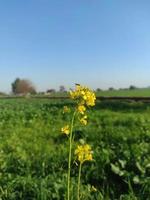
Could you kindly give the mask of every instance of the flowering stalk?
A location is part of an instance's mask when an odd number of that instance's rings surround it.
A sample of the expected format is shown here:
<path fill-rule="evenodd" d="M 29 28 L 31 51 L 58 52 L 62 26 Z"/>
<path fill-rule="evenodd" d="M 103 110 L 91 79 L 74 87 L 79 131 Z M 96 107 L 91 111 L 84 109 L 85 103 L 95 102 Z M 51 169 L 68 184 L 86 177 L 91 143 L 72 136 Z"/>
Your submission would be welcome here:
<path fill-rule="evenodd" d="M 93 159 L 92 156 L 92 151 L 90 145 L 86 144 L 82 145 L 78 145 L 78 146 L 75 151 L 75 155 L 77 156 L 77 160 L 80 162 L 79 167 L 78 181 L 77 192 L 77 200 L 80 200 L 80 188 L 81 172 L 82 164 L 86 161 L 91 161 Z"/>
<path fill-rule="evenodd" d="M 70 132 L 69 141 L 69 150 L 68 165 L 68 170 L 67 185 L 67 199 L 70 200 L 70 177 L 71 165 L 71 161 L 72 149 L 72 145 L 73 131 L 74 122 L 76 111 L 73 113 L 73 116 L 71 122 Z"/>
<path fill-rule="evenodd" d="M 81 86 L 82 85 L 76 84 L 76 86 L 75 90 L 71 91 L 70 92 L 70 98 L 76 102 L 75 110 L 73 114 L 70 126 L 68 124 L 61 128 L 61 132 L 66 135 L 69 136 L 69 148 L 68 163 L 68 167 L 67 186 L 67 200 L 70 200 L 70 185 L 71 163 L 72 154 L 73 138 L 74 140 L 73 133 L 74 123 L 76 114 L 78 114 L 78 119 L 81 125 L 87 125 L 88 122 L 87 121 L 86 109 L 91 106 L 94 106 L 96 98 L 94 92 L 92 92 L 89 88 Z M 84 161 L 88 160 L 92 160 L 91 147 L 88 145 L 84 145 L 82 146 L 78 146 L 76 150 L 75 151 L 76 156 L 78 157 L 78 161 L 80 162 L 79 172 L 78 183 L 78 193 L 77 191 L 78 196 L 78 200 L 80 199 L 80 183 L 81 171 L 81 167 Z M 66 113 L 72 111 L 66 106 L 64 106 L 64 110 L 63 113 Z"/>
<path fill-rule="evenodd" d="M 81 173 L 82 163 L 80 163 L 79 168 L 78 181 L 77 195 L 77 200 L 80 200 L 80 187 Z"/>

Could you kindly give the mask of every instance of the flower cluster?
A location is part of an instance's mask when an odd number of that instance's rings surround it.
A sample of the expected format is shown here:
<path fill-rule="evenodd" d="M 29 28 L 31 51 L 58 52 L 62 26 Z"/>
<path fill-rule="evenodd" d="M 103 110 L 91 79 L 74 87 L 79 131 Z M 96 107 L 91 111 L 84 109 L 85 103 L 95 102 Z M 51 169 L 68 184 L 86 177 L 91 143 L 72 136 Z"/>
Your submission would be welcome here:
<path fill-rule="evenodd" d="M 78 105 L 77 110 L 80 114 L 84 114 L 86 110 L 86 107 L 83 105 Z"/>
<path fill-rule="evenodd" d="M 87 115 L 85 115 L 80 119 L 80 123 L 84 125 L 87 125 Z"/>
<path fill-rule="evenodd" d="M 61 128 L 61 132 L 64 134 L 69 135 L 70 131 L 69 129 L 69 125 L 67 125 Z"/>
<path fill-rule="evenodd" d="M 79 162 L 82 163 L 86 161 L 88 161 L 92 160 L 92 151 L 90 145 L 86 144 L 82 145 L 78 145 L 75 151 L 75 155 L 76 155 Z"/>
<path fill-rule="evenodd" d="M 92 92 L 89 88 L 79 85 L 80 84 L 76 85 L 76 87 L 74 91 L 70 91 L 70 95 L 71 99 L 72 99 L 76 100 L 77 104 L 77 108 L 76 109 L 79 114 L 83 115 L 85 116 L 80 117 L 79 121 L 82 123 L 80 124 L 87 125 L 87 115 L 85 115 L 87 105 L 88 107 L 90 106 L 94 106 L 95 104 L 96 97 L 93 91 Z"/>
<path fill-rule="evenodd" d="M 96 98 L 94 92 L 93 92 L 87 87 L 82 86 L 78 84 L 77 83 L 76 88 L 74 91 L 70 91 L 70 95 L 72 99 L 76 99 L 80 101 L 78 102 L 82 105 L 93 106 L 95 105 L 95 102 Z"/>

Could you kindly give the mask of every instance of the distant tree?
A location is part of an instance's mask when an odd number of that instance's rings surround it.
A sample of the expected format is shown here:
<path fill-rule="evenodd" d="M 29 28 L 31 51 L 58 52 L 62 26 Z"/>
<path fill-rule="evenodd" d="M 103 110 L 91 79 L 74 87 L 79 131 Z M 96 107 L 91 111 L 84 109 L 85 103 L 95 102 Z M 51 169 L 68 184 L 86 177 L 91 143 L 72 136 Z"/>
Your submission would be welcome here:
<path fill-rule="evenodd" d="M 36 93 L 36 89 L 35 88 L 30 80 L 22 79 L 17 78 L 12 84 L 12 92 L 15 94 L 28 94 L 26 93 L 34 94 Z"/>
<path fill-rule="evenodd" d="M 112 91 L 115 89 L 112 87 L 111 87 L 107 90 Z"/>
<path fill-rule="evenodd" d="M 20 78 L 16 78 L 14 82 L 11 84 L 12 88 L 12 93 L 17 94 L 17 88 L 20 81 Z"/>
<path fill-rule="evenodd" d="M 55 93 L 57 91 L 54 89 L 49 89 L 45 92 L 50 93 Z"/>
<path fill-rule="evenodd" d="M 45 92 L 43 91 L 41 91 L 36 94 L 40 95 L 45 95 Z"/>
<path fill-rule="evenodd" d="M 62 84 L 59 88 L 59 91 L 62 92 L 66 92 L 66 90 L 64 86 Z"/>
<path fill-rule="evenodd" d="M 98 88 L 97 87 L 96 92 L 99 92 L 103 90 L 99 88 Z"/>
<path fill-rule="evenodd" d="M 137 89 L 137 87 L 133 85 L 132 85 L 128 88 L 131 90 Z"/>
<path fill-rule="evenodd" d="M 6 94 L 7 93 L 1 92 L 0 91 L 0 96 L 5 96 Z"/>

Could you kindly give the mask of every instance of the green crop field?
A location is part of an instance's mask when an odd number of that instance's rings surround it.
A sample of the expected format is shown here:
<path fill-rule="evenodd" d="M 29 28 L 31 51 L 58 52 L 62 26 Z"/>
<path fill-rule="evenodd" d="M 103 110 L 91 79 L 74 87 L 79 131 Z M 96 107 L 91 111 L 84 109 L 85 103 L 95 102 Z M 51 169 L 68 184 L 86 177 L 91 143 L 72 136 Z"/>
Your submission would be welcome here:
<path fill-rule="evenodd" d="M 0 102 L 0 199 L 5 200 L 64 200 L 66 194 L 68 158 L 67 138 L 60 131 L 61 127 L 70 119 L 69 115 L 64 115 L 62 111 L 64 105 L 74 106 L 72 102 L 68 100 L 57 100 L 53 101 L 41 99 L 1 99 Z M 93 161 L 88 162 L 83 165 L 81 177 L 81 200 L 150 200 L 150 104 L 138 103 L 117 102 L 113 101 L 106 101 L 102 102 L 97 102 L 95 107 L 88 111 L 88 126 L 78 126 L 74 129 L 75 133 L 75 142 L 81 139 L 85 140 L 92 146 L 93 154 Z M 72 156 L 71 177 L 73 188 L 72 200 L 76 200 L 76 185 L 78 170 L 77 164 Z M 150 92 L 147 91 L 143 94 L 148 95 Z"/>
<path fill-rule="evenodd" d="M 143 88 L 141 89 L 134 89 L 132 90 L 128 89 L 112 90 L 106 90 L 98 92 L 97 91 L 97 96 L 120 96 L 135 97 L 150 97 L 150 88 Z"/>

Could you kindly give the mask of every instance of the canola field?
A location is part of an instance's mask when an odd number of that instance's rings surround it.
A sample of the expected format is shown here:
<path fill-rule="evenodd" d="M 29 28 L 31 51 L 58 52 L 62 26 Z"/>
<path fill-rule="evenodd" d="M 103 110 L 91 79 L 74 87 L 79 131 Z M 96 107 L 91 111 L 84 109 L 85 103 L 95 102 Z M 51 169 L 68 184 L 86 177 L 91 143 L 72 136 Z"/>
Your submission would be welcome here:
<path fill-rule="evenodd" d="M 58 100 L 34 99 L 1 99 L 0 102 L 0 199 L 5 200 L 64 200 L 66 196 L 67 186 L 68 154 L 68 145 L 66 135 L 62 134 L 61 129 L 66 122 L 70 121 L 70 115 L 63 113 L 63 106 L 73 107 L 74 103 L 70 100 Z M 76 126 L 74 129 L 75 138 L 74 139 L 75 143 L 83 140 L 91 146 L 93 152 L 92 156 L 93 160 L 85 163 L 82 167 L 81 179 L 80 196 L 81 200 L 150 200 L 150 104 L 129 102 L 107 101 L 97 101 L 95 106 L 88 109 L 88 122 L 86 126 Z M 78 172 L 78 164 L 72 155 L 71 168 L 71 175 L 72 195 L 71 200 L 76 200 Z"/>

